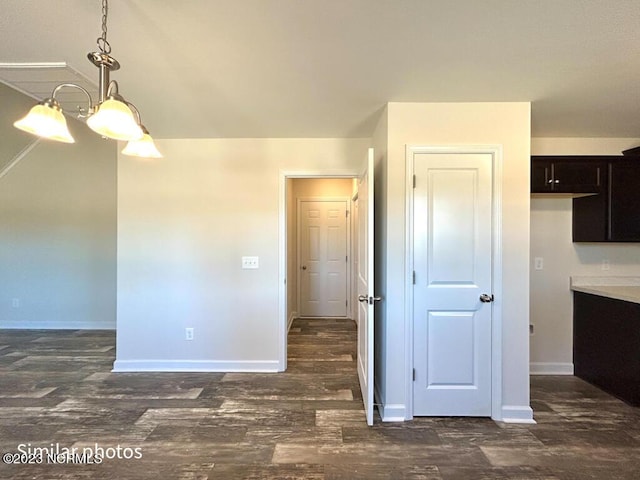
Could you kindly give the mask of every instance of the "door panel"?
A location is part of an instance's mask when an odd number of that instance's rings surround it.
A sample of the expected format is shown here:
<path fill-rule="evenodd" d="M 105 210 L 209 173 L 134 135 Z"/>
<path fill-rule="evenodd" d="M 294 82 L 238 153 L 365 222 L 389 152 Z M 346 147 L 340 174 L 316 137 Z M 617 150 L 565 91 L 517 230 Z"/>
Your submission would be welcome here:
<path fill-rule="evenodd" d="M 299 237 L 298 242 L 300 255 L 299 260 L 300 267 L 299 282 L 299 312 L 301 316 L 324 317 L 343 317 L 347 315 L 347 201 L 301 200 L 299 204 Z"/>
<path fill-rule="evenodd" d="M 428 232 L 431 232 L 431 239 L 428 243 L 428 280 L 429 285 L 446 284 L 473 285 L 474 280 L 475 256 L 474 245 L 476 241 L 475 231 L 476 201 L 474 193 L 477 177 L 477 171 L 436 170 L 428 172 Z"/>
<path fill-rule="evenodd" d="M 416 178 L 413 200 L 413 252 L 415 279 L 414 292 L 414 415 L 491 416 L 491 303 L 482 303 L 479 295 L 492 293 L 492 156 L 488 154 L 421 154 L 414 156 L 414 171 Z"/>
<path fill-rule="evenodd" d="M 430 312 L 427 321 L 427 355 L 428 353 L 426 385 L 430 388 L 446 388 L 452 385 L 460 387 L 473 386 L 475 378 L 474 343 L 474 320 L 472 312 Z"/>
<path fill-rule="evenodd" d="M 374 281 L 373 249 L 374 245 L 373 182 L 373 149 L 369 149 L 367 161 L 362 175 L 359 179 L 357 204 L 358 216 L 357 282 L 358 286 L 357 291 L 360 299 L 358 307 L 357 358 L 357 369 L 368 426 L 373 424 L 373 410 L 374 360 L 373 356 L 374 346 L 374 307 L 375 297 L 373 289 Z"/>

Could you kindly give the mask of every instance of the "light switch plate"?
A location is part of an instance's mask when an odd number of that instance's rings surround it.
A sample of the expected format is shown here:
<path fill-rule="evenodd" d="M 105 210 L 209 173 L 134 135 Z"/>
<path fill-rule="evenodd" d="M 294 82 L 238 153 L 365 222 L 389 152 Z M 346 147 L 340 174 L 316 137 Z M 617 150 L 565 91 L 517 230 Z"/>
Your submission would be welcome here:
<path fill-rule="evenodd" d="M 242 259 L 242 269 L 258 269 L 259 267 L 259 257 L 255 256 L 243 256 Z"/>
<path fill-rule="evenodd" d="M 535 270 L 543 270 L 544 266 L 544 262 L 543 257 L 535 257 L 534 262 L 534 266 Z"/>

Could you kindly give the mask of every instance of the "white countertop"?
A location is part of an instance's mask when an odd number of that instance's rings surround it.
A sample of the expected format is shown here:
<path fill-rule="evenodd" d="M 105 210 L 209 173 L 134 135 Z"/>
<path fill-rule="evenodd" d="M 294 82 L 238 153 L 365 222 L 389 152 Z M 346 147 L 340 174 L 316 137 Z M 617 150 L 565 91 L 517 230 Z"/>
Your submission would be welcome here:
<path fill-rule="evenodd" d="M 640 304 L 640 277 L 625 277 L 621 276 L 601 277 L 573 276 L 570 279 L 570 287 L 572 291 L 581 292 Z"/>

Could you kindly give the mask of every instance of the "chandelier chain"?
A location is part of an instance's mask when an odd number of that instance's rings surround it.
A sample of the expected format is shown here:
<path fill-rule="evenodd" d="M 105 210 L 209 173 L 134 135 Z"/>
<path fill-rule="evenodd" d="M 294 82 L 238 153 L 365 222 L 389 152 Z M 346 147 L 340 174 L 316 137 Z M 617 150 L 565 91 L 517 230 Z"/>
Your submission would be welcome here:
<path fill-rule="evenodd" d="M 102 0 L 102 21 L 101 28 L 102 34 L 97 40 L 97 45 L 101 52 L 107 55 L 111 53 L 111 47 L 107 39 L 107 28 L 108 6 L 108 0 Z"/>

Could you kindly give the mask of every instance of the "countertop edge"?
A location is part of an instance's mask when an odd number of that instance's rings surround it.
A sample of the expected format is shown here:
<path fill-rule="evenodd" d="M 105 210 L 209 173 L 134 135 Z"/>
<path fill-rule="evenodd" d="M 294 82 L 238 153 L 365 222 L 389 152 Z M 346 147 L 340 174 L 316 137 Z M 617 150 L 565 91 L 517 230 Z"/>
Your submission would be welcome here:
<path fill-rule="evenodd" d="M 572 288 L 576 286 L 583 287 L 617 286 L 625 287 L 640 286 L 640 277 L 636 276 L 588 276 L 581 275 L 577 276 L 570 276 L 570 285 Z"/>
<path fill-rule="evenodd" d="M 586 285 L 572 285 L 570 290 L 577 292 L 585 293 L 633 303 L 640 304 L 640 286 L 634 285 L 627 286 L 615 285 L 608 286 Z"/>

